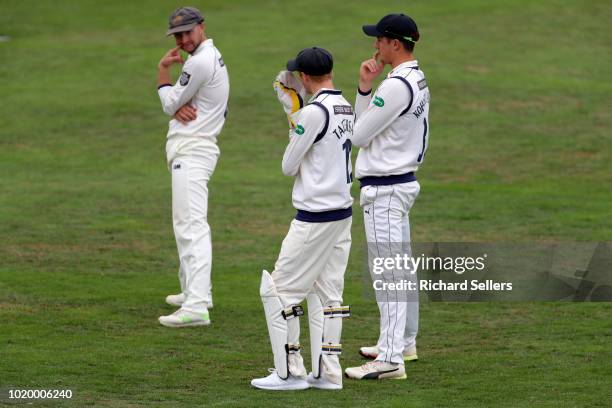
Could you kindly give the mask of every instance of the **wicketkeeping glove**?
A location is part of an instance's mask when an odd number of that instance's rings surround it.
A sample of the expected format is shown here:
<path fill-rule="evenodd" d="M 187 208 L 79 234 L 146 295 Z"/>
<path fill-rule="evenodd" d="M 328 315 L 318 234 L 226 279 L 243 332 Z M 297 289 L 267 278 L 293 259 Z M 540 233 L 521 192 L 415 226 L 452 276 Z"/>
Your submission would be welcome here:
<path fill-rule="evenodd" d="M 273 87 L 277 94 L 277 97 L 282 105 L 287 116 L 290 124 L 293 128 L 294 124 L 291 119 L 291 115 L 296 112 L 304 106 L 304 100 L 306 97 L 306 91 L 300 81 L 293 76 L 290 71 L 280 71 L 273 84 Z"/>

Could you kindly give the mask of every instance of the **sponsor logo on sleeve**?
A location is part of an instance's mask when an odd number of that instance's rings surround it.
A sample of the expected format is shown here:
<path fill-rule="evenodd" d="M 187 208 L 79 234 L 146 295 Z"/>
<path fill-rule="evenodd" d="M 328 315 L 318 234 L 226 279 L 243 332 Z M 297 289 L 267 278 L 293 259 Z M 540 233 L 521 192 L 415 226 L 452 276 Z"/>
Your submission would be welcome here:
<path fill-rule="evenodd" d="M 295 133 L 298 135 L 302 135 L 305 131 L 305 128 L 301 125 L 298 124 L 295 129 Z"/>
<path fill-rule="evenodd" d="M 222 57 L 221 56 L 218 60 L 220 66 L 222 67 L 226 66 L 225 65 L 224 61 Z"/>
<path fill-rule="evenodd" d="M 353 110 L 351 106 L 349 105 L 334 105 L 334 114 L 339 115 L 353 115 Z"/>
<path fill-rule="evenodd" d="M 423 78 L 423 79 L 417 82 L 420 91 L 421 90 L 425 88 L 428 87 L 427 83 L 425 78 Z"/>
<path fill-rule="evenodd" d="M 378 107 L 383 107 L 385 103 L 383 99 L 384 98 L 378 97 L 380 96 L 375 96 L 373 100 L 373 104 Z"/>
<path fill-rule="evenodd" d="M 182 72 L 179 81 L 180 85 L 183 86 L 187 85 L 189 81 L 191 76 L 190 74 L 186 72 Z"/>

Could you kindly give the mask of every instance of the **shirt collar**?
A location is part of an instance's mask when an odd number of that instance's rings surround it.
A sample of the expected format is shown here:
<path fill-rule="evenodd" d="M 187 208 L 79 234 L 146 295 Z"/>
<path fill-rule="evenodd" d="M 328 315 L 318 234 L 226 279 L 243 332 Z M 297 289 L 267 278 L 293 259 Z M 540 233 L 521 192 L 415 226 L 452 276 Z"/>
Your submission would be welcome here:
<path fill-rule="evenodd" d="M 309 101 L 312 101 L 319 96 L 323 94 L 334 94 L 339 95 L 343 92 L 340 90 L 325 88 L 321 88 L 321 89 L 311 97 Z"/>
<path fill-rule="evenodd" d="M 391 71 L 389 72 L 388 76 L 392 76 L 394 74 L 399 70 L 405 68 L 413 68 L 418 69 L 418 61 L 416 60 L 410 60 L 412 61 L 407 61 L 402 63 L 397 66 Z"/>
<path fill-rule="evenodd" d="M 201 43 L 198 47 L 193 53 L 192 55 L 196 55 L 201 52 L 204 48 L 211 46 L 213 46 L 213 40 L 209 38 Z"/>

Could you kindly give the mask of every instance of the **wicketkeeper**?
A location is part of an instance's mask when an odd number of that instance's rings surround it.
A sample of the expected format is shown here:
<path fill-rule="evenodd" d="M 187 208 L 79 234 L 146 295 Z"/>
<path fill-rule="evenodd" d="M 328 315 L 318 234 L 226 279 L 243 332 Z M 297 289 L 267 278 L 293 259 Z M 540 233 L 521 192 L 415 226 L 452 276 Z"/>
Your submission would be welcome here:
<path fill-rule="evenodd" d="M 292 199 L 297 213 L 284 240 L 273 273 L 263 272 L 260 290 L 272 347 L 275 368 L 268 377 L 251 380 L 252 387 L 271 390 L 297 390 L 312 387 L 324 389 L 342 389 L 342 372 L 339 361 L 342 319 L 350 314 L 348 306 L 341 306 L 345 272 L 351 244 L 352 200 L 350 189 L 352 183 L 351 146 L 350 138 L 353 127 L 353 108 L 332 85 L 332 55 L 324 49 L 313 47 L 302 50 L 297 57 L 287 63 L 287 70 L 299 72 L 299 81 L 289 72 L 283 71 L 277 76 L 274 87 L 290 121 L 289 140 L 282 162 L 282 170 L 285 175 L 295 177 Z M 307 298 L 312 362 L 312 373 L 307 376 L 300 351 L 299 337 L 300 331 L 299 319 L 304 313 L 300 303 Z M 308 103 L 302 106 L 307 94 L 313 94 Z"/>

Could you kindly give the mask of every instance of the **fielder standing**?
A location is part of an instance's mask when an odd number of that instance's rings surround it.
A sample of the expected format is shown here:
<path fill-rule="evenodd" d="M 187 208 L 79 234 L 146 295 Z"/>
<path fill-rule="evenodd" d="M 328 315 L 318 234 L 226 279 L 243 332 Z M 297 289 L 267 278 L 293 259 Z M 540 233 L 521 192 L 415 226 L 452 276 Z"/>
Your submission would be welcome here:
<path fill-rule="evenodd" d="M 370 264 L 373 258 L 382 254 L 394 255 L 387 250 L 395 245 L 410 256 L 410 235 L 408 215 L 419 193 L 420 187 L 414 174 L 422 163 L 428 145 L 429 129 L 428 117 L 430 94 L 424 75 L 413 55 L 414 46 L 419 39 L 418 28 L 413 19 L 403 14 L 391 14 L 384 17 L 375 25 L 366 25 L 362 27 L 366 35 L 376 37 L 375 46 L 377 50 L 374 58 L 364 61 L 360 68 L 359 90 L 356 100 L 356 119 L 352 143 L 360 148 L 356 163 L 356 175 L 361 184 L 360 203 L 363 210 Z M 406 378 L 404 361 L 416 360 L 416 337 L 418 329 L 418 293 L 404 298 L 389 296 L 394 294 L 386 293 L 376 297 L 380 313 L 380 331 L 377 345 L 372 347 L 361 347 L 360 354 L 376 360 L 359 367 L 346 368 L 347 377 L 358 379 Z M 391 65 L 392 69 L 372 96 L 372 81 L 382 73 L 385 64 Z M 392 270 L 390 281 L 397 281 L 400 274 Z M 416 275 L 408 275 L 409 279 L 416 281 Z"/>
<path fill-rule="evenodd" d="M 167 160 L 172 176 L 172 193 L 173 225 L 180 261 L 179 275 L 181 294 L 168 296 L 165 302 L 180 307 L 174 314 L 158 317 L 162 325 L 170 327 L 200 326 L 210 324 L 208 308 L 212 307 L 211 278 L 212 254 L 210 228 L 207 222 L 208 194 L 207 184 L 214 171 L 220 151 L 217 145 L 217 138 L 225 122 L 229 92 L 228 72 L 220 52 L 206 36 L 204 19 L 200 11 L 192 7 L 181 7 L 173 12 L 169 19 L 168 35 L 175 35 L 176 46 L 164 55 L 158 65 L 158 92 L 164 113 L 174 117 L 169 124 L 166 148 Z M 169 68 L 174 63 L 184 64 L 178 81 L 172 86 Z M 191 55 L 183 62 L 179 49 Z"/>
<path fill-rule="evenodd" d="M 323 389 L 342 389 L 342 373 L 339 361 L 342 318 L 349 315 L 349 306 L 341 306 L 344 283 L 344 275 L 351 245 L 352 199 L 350 192 L 352 177 L 350 154 L 354 118 L 352 107 L 332 84 L 333 57 L 324 49 L 313 47 L 302 50 L 295 59 L 287 63 L 288 71 L 299 71 L 299 82 L 287 71 L 280 72 L 274 86 L 292 125 L 289 135 L 290 140 L 283 157 L 282 170 L 285 175 L 295 177 L 292 199 L 297 213 L 284 240 L 273 273 L 263 271 L 260 293 L 264 307 L 274 358 L 275 370 L 267 377 L 252 380 L 251 385 L 257 388 L 272 390 L 297 390 L 311 387 Z M 299 338 L 299 318 L 303 313 L 300 303 L 307 298 L 312 362 L 312 373 L 307 377 L 300 351 Z M 301 108 L 306 92 L 313 95 L 308 104 Z"/>

